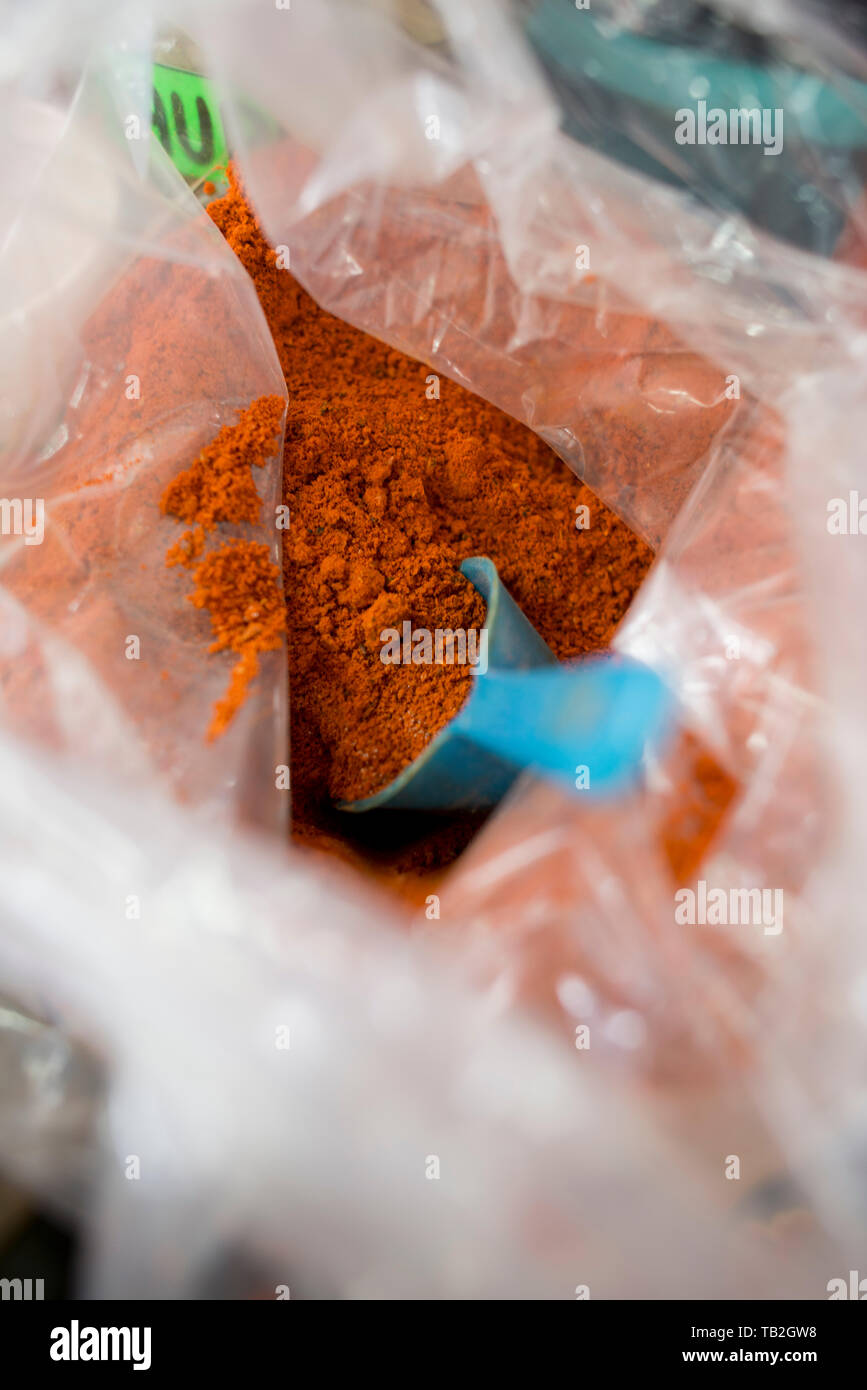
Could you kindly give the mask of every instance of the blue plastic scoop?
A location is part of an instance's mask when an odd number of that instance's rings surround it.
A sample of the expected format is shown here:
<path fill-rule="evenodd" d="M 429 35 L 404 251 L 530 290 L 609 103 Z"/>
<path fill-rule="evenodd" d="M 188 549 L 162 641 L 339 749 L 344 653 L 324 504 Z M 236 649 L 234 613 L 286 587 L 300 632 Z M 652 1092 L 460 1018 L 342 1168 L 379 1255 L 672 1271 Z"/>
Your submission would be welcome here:
<path fill-rule="evenodd" d="M 524 768 L 533 768 L 568 786 L 591 794 L 617 791 L 636 778 L 646 744 L 660 738 L 669 719 L 672 701 L 657 673 L 639 662 L 614 655 L 588 658 L 562 665 L 502 585 L 494 562 L 483 556 L 463 561 L 461 570 L 486 601 L 487 670 L 475 670 L 471 694 L 460 711 L 417 758 L 380 792 L 362 799 L 337 803 L 342 811 L 359 812 L 381 809 L 448 810 L 480 809 L 496 804 Z"/>

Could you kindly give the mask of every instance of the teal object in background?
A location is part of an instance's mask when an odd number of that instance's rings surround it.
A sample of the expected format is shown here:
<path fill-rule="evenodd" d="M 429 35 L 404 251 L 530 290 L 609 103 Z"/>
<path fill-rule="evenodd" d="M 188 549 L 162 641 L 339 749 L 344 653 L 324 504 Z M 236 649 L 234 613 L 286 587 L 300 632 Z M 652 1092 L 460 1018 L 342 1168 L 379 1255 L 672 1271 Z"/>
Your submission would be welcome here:
<path fill-rule="evenodd" d="M 577 10 L 571 0 L 520 0 L 526 32 L 560 108 L 562 129 L 572 140 L 652 179 L 686 192 L 717 215 L 741 214 L 758 229 L 814 254 L 832 256 L 843 228 L 862 196 L 867 166 L 867 84 L 831 57 L 775 41 L 699 4 L 642 8 L 642 33 L 616 26 L 601 0 L 588 10 Z M 782 111 L 783 142 L 773 155 L 760 144 L 680 144 L 675 138 L 678 110 L 695 110 L 700 100 L 708 111 L 740 109 Z"/>
<path fill-rule="evenodd" d="M 428 748 L 380 793 L 364 799 L 340 803 L 340 810 L 355 812 L 379 810 L 472 810 L 492 806 L 501 798 L 524 768 L 533 768 L 574 791 L 579 780 L 578 768 L 587 768 L 588 779 L 580 795 L 617 792 L 636 779 L 646 744 L 660 739 L 671 717 L 672 699 L 662 681 L 648 666 L 615 655 L 588 659 L 562 666 L 503 586 L 492 560 L 475 556 L 460 567 L 486 601 L 487 669 L 474 672 L 472 693 L 460 712 L 432 741 Z"/>
<path fill-rule="evenodd" d="M 867 85 L 840 74 L 834 87 L 813 74 L 779 64 L 760 65 L 715 54 L 693 45 L 664 44 L 645 36 L 613 30 L 589 11 L 578 11 L 559 0 L 546 0 L 528 19 L 527 32 L 538 48 L 560 67 L 574 75 L 587 77 L 614 93 L 671 113 L 682 107 L 694 107 L 697 97 L 706 101 L 709 107 L 783 108 L 785 124 L 802 139 L 816 145 L 845 149 L 867 148 Z"/>

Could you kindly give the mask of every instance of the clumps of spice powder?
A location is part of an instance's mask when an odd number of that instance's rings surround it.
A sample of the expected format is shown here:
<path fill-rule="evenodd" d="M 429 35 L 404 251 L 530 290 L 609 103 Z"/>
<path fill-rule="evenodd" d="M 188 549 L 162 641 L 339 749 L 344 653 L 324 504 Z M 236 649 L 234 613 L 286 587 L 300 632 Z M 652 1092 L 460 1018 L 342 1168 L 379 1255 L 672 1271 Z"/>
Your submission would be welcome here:
<path fill-rule="evenodd" d="M 261 506 L 253 469 L 262 467 L 277 447 L 285 407 L 282 396 L 262 396 L 239 414 L 237 424 L 224 426 L 191 465 L 167 486 L 160 501 L 162 512 L 192 524 L 168 550 L 167 565 L 191 567 L 193 584 L 190 602 L 209 613 L 214 640 L 209 649 L 212 653 L 230 651 L 237 655 L 226 695 L 217 703 L 207 737 L 214 739 L 222 733 L 241 705 L 259 670 L 259 654 L 279 648 L 285 631 L 285 608 L 280 586 L 280 573 L 265 543 L 234 537 L 207 552 L 209 535 L 219 523 L 254 524 L 261 520 Z"/>
<path fill-rule="evenodd" d="M 484 622 L 484 604 L 458 568 L 466 556 L 489 555 L 519 605 L 559 657 L 568 658 L 606 646 L 653 559 L 651 550 L 590 491 L 532 431 L 446 378 L 434 399 L 425 388 L 430 369 L 322 310 L 276 260 L 231 169 L 229 193 L 207 209 L 254 281 L 290 389 L 284 448 L 283 498 L 292 516 L 283 559 L 290 687 L 293 833 L 306 839 L 341 833 L 331 807 L 334 798 L 357 799 L 386 785 L 457 711 L 469 691 L 468 667 L 383 664 L 380 633 L 408 621 L 416 628 L 478 628 Z M 576 528 L 578 507 L 589 508 L 589 526 Z"/>

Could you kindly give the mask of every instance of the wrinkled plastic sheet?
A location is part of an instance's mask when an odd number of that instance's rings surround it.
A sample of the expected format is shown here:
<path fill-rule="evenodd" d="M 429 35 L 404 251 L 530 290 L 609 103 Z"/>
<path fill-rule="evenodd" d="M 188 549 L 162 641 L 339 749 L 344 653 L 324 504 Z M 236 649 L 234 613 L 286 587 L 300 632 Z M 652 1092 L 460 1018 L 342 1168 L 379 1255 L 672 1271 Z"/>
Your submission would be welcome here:
<path fill-rule="evenodd" d="M 253 395 L 285 388 L 252 286 L 157 146 L 121 134 L 130 114 L 149 127 L 149 67 L 160 7 L 95 6 L 90 30 L 48 4 L 9 12 L 10 60 L 2 111 L 31 144 L 8 165 L 0 307 L 8 316 L 0 491 L 48 500 L 44 547 L 0 541 L 0 802 L 2 1163 L 20 1182 L 82 1223 L 87 1293 L 126 1296 L 230 1296 L 289 1283 L 295 1296 L 519 1297 L 632 1296 L 815 1297 L 857 1257 L 865 1227 L 864 1051 L 867 969 L 860 915 L 867 660 L 859 604 L 866 564 L 858 540 L 827 531 L 827 500 L 856 490 L 863 475 L 865 290 L 858 148 L 840 154 L 819 191 L 846 235 L 849 263 L 828 258 L 825 242 L 762 224 L 755 186 L 731 183 L 732 163 L 663 180 L 601 138 L 615 128 L 656 156 L 659 137 L 623 96 L 599 108 L 599 74 L 550 72 L 539 37 L 540 7 L 339 5 L 270 9 L 237 3 L 171 8 L 224 93 L 226 119 L 250 195 L 273 244 L 291 245 L 293 272 L 324 307 L 425 361 L 528 423 L 659 552 L 616 642 L 664 672 L 680 699 L 683 722 L 738 788 L 700 873 L 712 885 L 784 892 L 783 931 L 679 925 L 663 833 L 690 776 L 679 744 L 649 768 L 645 785 L 614 805 L 571 800 L 526 778 L 445 881 L 439 922 L 414 922 L 341 866 L 328 869 L 284 843 L 286 808 L 272 777 L 286 741 L 285 665 L 277 653 L 226 739 L 207 746 L 202 734 L 229 672 L 163 555 L 179 529 L 157 509 L 164 482 Z M 777 71 L 803 66 L 857 100 L 857 45 L 843 64 L 831 11 L 811 14 L 809 55 L 793 46 L 794 6 L 753 7 Z M 175 345 L 148 364 L 139 401 L 126 399 L 125 322 Z M 627 6 L 596 16 L 566 7 L 570 20 L 648 36 Z M 813 180 L 818 156 L 808 128 L 787 155 L 787 177 Z M 166 322 L 175 276 L 198 303 L 187 323 Z M 242 115 L 252 93 L 269 136 L 251 137 Z M 279 455 L 261 479 L 265 512 L 279 492 Z M 73 282 L 57 271 L 57 246 L 78 256 Z M 120 658 L 128 633 L 140 635 L 146 661 Z M 600 138 L 568 125 L 577 104 Z M 577 247 L 589 247 L 592 275 L 575 272 Z"/>

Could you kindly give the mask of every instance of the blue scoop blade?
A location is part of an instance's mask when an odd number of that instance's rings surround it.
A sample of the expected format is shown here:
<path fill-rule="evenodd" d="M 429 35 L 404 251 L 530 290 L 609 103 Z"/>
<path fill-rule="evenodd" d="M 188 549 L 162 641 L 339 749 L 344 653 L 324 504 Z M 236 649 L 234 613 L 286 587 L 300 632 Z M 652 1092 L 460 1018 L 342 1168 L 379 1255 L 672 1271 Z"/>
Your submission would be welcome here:
<path fill-rule="evenodd" d="M 564 784 L 593 794 L 617 791 L 637 775 L 646 743 L 659 739 L 667 723 L 672 702 L 665 686 L 651 668 L 616 655 L 590 658 L 562 666 L 503 586 L 492 560 L 475 556 L 460 567 L 486 601 L 487 652 L 475 671 L 472 692 L 458 715 L 433 739 L 427 749 L 381 791 L 364 799 L 339 803 L 340 809 L 353 812 L 381 809 L 398 809 L 455 811 L 490 807 L 498 802 L 523 769 L 531 766 Z"/>
<path fill-rule="evenodd" d="M 623 657 L 585 658 L 574 664 L 523 672 L 491 671 L 476 680 L 472 695 L 451 726 L 452 733 L 468 740 L 516 767 L 531 767 L 552 776 L 569 787 L 600 793 L 620 790 L 638 771 L 646 744 L 657 740 L 666 726 L 671 696 L 653 669 Z"/>

